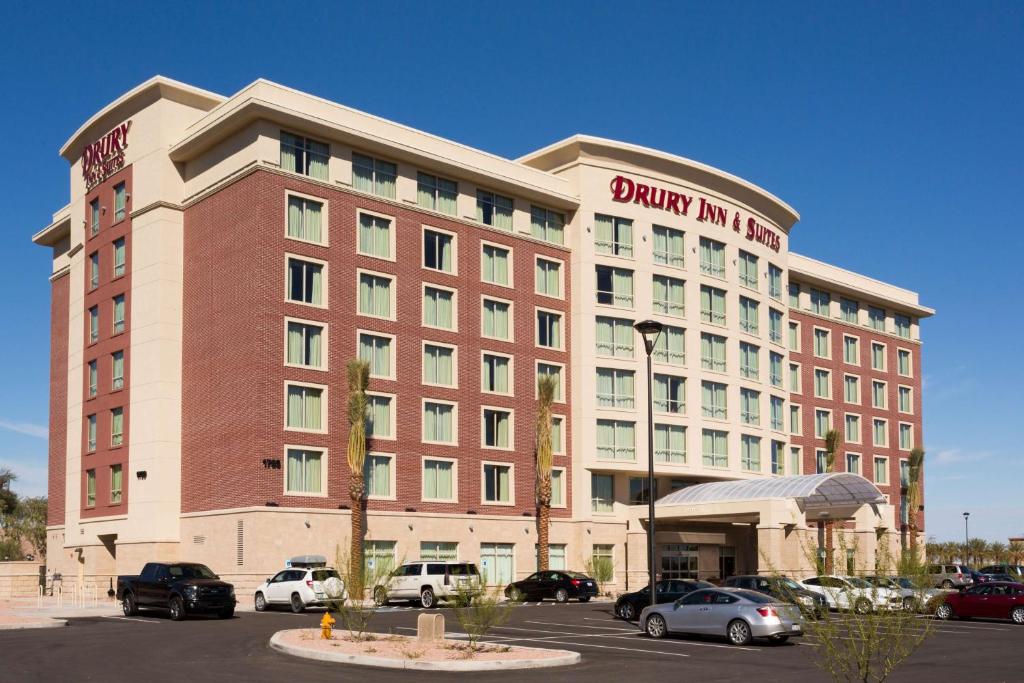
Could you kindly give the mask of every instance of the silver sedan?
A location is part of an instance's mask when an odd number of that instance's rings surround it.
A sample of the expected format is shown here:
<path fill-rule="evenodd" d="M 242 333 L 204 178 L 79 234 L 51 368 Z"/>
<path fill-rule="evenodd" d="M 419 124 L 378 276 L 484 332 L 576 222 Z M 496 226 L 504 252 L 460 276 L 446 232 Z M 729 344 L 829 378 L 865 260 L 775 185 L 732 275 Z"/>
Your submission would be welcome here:
<path fill-rule="evenodd" d="M 695 591 L 671 603 L 667 603 L 645 608 L 639 618 L 639 625 L 652 638 L 661 638 L 670 633 L 683 633 L 713 635 L 725 635 L 733 645 L 747 645 L 754 638 L 768 638 L 774 643 L 783 643 L 791 636 L 802 636 L 801 614 L 797 606 L 781 602 L 770 596 L 750 590 L 731 588 L 715 588 Z"/>

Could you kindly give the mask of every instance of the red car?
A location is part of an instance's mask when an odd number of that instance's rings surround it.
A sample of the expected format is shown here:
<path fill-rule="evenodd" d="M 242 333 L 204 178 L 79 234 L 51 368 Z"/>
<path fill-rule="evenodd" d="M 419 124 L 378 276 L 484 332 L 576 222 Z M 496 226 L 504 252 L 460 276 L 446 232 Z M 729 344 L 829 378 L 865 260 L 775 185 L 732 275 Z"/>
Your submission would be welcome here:
<path fill-rule="evenodd" d="M 1015 624 L 1024 625 L 1024 584 L 1009 582 L 992 582 L 972 586 L 960 592 L 946 595 L 944 601 L 936 610 L 936 617 L 945 620 L 953 618 L 968 618 L 972 617 L 1002 619 L 1011 619 Z"/>

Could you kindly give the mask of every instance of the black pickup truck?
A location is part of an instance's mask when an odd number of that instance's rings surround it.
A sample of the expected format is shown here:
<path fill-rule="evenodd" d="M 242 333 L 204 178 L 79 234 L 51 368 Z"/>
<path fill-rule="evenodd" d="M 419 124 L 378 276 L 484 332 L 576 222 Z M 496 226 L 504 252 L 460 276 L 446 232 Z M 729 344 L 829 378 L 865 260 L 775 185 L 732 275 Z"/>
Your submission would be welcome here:
<path fill-rule="evenodd" d="M 231 584 L 224 582 L 205 565 L 193 563 L 168 563 L 150 562 L 145 565 L 140 576 L 118 576 L 116 598 L 121 601 L 124 614 L 129 617 L 138 614 L 139 607 L 168 609 L 173 620 L 182 620 L 189 614 L 214 614 L 223 619 L 233 616 L 236 603 L 234 588 Z"/>

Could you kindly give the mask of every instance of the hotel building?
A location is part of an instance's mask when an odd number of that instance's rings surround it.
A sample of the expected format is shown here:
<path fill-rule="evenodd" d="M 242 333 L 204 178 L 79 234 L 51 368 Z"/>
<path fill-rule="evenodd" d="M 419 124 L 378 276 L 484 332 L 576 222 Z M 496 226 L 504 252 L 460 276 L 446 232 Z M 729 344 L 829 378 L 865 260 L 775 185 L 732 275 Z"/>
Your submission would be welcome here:
<path fill-rule="evenodd" d="M 456 558 L 479 562 L 496 584 L 527 575 L 536 568 L 535 436 L 537 375 L 556 374 L 551 565 L 580 569 L 595 555 L 612 558 L 620 588 L 646 581 L 647 405 L 653 399 L 659 568 L 665 576 L 713 576 L 761 569 L 810 570 L 800 548 L 822 519 L 834 519 L 859 540 L 852 567 L 869 568 L 883 545 L 897 549 L 907 528 L 901 480 L 910 448 L 921 441 L 920 319 L 932 315 L 915 294 L 788 251 L 797 212 L 773 195 L 735 176 L 668 153 L 581 135 L 510 161 L 260 79 L 229 98 L 157 76 L 122 96 L 84 123 L 60 151 L 70 164 L 70 200 L 32 240 L 53 249 L 48 570 L 94 582 L 137 570 L 148 559 L 202 561 L 243 588 L 256 584 L 294 554 L 333 554 L 350 542 L 345 363 L 358 356 L 370 362 L 365 553 L 375 562 Z M 666 325 L 653 351 L 653 397 L 648 394 L 645 345 L 631 325 L 649 317 Z M 835 426 L 844 436 L 834 473 L 823 473 L 824 432 Z"/>

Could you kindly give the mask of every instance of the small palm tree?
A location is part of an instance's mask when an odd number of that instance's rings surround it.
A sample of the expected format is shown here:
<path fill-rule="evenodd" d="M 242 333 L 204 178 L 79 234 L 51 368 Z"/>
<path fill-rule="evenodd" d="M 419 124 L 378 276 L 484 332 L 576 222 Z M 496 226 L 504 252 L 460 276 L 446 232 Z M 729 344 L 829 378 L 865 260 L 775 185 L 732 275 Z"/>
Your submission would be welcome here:
<path fill-rule="evenodd" d="M 966 553 L 970 559 L 964 559 L 969 564 L 975 564 L 984 560 L 988 550 L 988 543 L 984 539 L 976 538 L 971 538 L 967 544 Z"/>
<path fill-rule="evenodd" d="M 1020 564 L 1023 559 L 1024 561 L 1024 542 L 1016 540 L 1009 542 L 1007 551 L 1009 559 L 1012 564 Z"/>
<path fill-rule="evenodd" d="M 920 508 L 922 495 L 921 484 L 921 476 L 923 468 L 925 453 L 924 448 L 916 447 L 911 450 L 908 461 L 908 468 L 907 489 L 905 494 L 907 498 L 907 514 L 908 518 L 910 555 L 917 562 L 917 554 L 916 550 L 918 526 L 918 512 Z"/>
<path fill-rule="evenodd" d="M 989 544 L 989 561 L 992 563 L 1006 563 L 1008 558 L 1008 552 L 1006 544 L 997 541 Z"/>
<path fill-rule="evenodd" d="M 351 520 L 350 577 L 363 577 L 363 551 L 362 542 L 364 530 L 363 504 L 365 493 L 364 469 L 366 450 L 365 418 L 367 407 L 366 390 L 368 386 L 370 367 L 365 360 L 350 360 L 347 366 L 348 398 L 348 417 L 350 428 L 347 446 L 347 460 L 350 471 L 349 495 L 351 502 Z M 361 596 L 352 596 L 357 599 Z"/>
<path fill-rule="evenodd" d="M 538 571 L 548 570 L 549 558 L 549 532 L 552 491 L 551 475 L 552 469 L 552 431 L 551 408 L 557 388 L 555 376 L 543 375 L 538 378 L 538 415 L 536 429 L 536 459 L 538 522 Z"/>
<path fill-rule="evenodd" d="M 837 430 L 829 429 L 825 436 L 826 453 L 825 462 L 825 473 L 831 473 L 835 471 L 836 454 L 839 448 L 840 442 L 840 436 Z M 834 522 L 826 519 L 825 526 L 825 573 L 831 575 L 834 571 L 833 523 Z"/>

